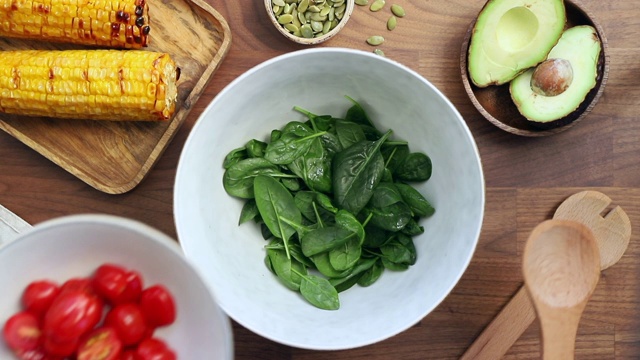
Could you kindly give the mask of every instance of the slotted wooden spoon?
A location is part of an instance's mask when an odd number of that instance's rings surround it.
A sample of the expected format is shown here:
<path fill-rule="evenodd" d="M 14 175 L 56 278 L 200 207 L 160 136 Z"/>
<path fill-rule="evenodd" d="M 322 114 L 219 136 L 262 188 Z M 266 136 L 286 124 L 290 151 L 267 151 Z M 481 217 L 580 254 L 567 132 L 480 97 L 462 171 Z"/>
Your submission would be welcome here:
<path fill-rule="evenodd" d="M 617 262 L 622 256 L 626 250 L 631 236 L 631 226 L 630 221 L 623 209 L 618 206 L 614 208 L 603 217 L 602 213 L 611 203 L 611 199 L 602 193 L 595 191 L 583 191 L 570 196 L 559 206 L 554 215 L 554 219 L 563 219 L 577 221 L 587 226 L 593 232 L 599 250 L 601 270 L 608 268 Z M 502 358 L 512 346 L 536 318 L 536 314 L 525 287 L 523 286 L 466 351 L 460 360 L 494 360 Z"/>
<path fill-rule="evenodd" d="M 597 245 L 593 234 L 589 228 L 575 221 L 554 219 L 545 221 L 534 228 L 527 241 L 523 256 L 523 272 L 525 284 L 536 310 L 541 325 L 542 345 L 542 359 L 547 360 L 573 360 L 576 335 L 581 316 L 598 282 L 600 274 L 600 259 Z"/>

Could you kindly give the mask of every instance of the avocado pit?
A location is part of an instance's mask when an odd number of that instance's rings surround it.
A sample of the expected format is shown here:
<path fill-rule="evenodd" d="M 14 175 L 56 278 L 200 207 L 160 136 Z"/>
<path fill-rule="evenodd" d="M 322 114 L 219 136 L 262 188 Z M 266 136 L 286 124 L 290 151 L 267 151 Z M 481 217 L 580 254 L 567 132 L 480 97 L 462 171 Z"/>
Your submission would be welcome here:
<path fill-rule="evenodd" d="M 567 60 L 559 58 L 549 59 L 537 66 L 531 77 L 531 88 L 534 93 L 544 96 L 556 96 L 566 91 L 573 81 L 573 69 L 570 62 Z"/>

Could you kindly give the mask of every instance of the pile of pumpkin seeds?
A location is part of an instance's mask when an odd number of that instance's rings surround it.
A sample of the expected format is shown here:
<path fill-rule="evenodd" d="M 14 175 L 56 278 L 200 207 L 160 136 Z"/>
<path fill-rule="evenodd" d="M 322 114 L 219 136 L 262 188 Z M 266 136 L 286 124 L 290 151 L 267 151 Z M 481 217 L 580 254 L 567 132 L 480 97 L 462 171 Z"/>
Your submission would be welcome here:
<path fill-rule="evenodd" d="M 386 26 L 387 30 L 392 31 L 396 28 L 398 20 L 406 15 L 404 8 L 401 5 L 393 4 L 390 9 L 391 9 L 391 16 L 387 19 Z M 374 35 L 367 38 L 366 42 L 372 46 L 378 46 L 385 42 L 384 36 L 380 35 Z M 369 10 L 373 12 L 377 12 L 383 9 L 386 4 L 386 0 L 375 0 L 369 5 Z M 363 7 L 369 4 L 369 0 L 355 0 L 355 4 Z M 383 51 L 377 48 L 373 52 L 379 55 L 383 56 L 385 55 Z"/>
<path fill-rule="evenodd" d="M 346 8 L 346 0 L 272 0 L 272 8 L 278 22 L 290 33 L 298 37 L 309 38 L 319 37 L 326 34 L 337 26 L 344 16 Z"/>

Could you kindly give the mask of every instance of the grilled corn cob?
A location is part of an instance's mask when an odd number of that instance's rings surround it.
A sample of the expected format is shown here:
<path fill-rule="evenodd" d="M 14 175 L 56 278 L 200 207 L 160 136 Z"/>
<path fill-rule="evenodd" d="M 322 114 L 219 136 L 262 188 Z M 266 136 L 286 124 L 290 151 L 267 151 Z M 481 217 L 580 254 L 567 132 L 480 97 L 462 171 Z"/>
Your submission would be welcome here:
<path fill-rule="evenodd" d="M 145 0 L 0 0 L 0 36 L 33 39 L 120 48 L 141 48 L 148 45 L 149 24 L 148 5 Z"/>
<path fill-rule="evenodd" d="M 168 120 L 175 111 L 177 93 L 176 82 L 179 76 L 179 69 L 168 54 L 142 50 L 70 50 L 62 51 L 20 50 L 18 51 L 0 51 L 0 112 L 24 115 L 78 119 L 109 120 Z"/>

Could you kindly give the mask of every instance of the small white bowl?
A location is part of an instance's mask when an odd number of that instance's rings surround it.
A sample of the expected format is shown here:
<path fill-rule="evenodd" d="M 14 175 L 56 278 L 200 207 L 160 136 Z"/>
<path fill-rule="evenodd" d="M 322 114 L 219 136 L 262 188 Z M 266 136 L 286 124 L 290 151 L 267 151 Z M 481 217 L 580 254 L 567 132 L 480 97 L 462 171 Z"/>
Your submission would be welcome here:
<path fill-rule="evenodd" d="M 177 242 L 157 230 L 136 221 L 108 215 L 75 215 L 47 221 L 39 224 L 0 248 L 0 286 L 2 293 L 0 300 L 0 323 L 4 324 L 9 317 L 19 310 L 20 297 L 27 284 L 38 279 L 51 279 L 60 283 L 73 277 L 89 276 L 100 265 L 107 262 L 118 264 L 126 268 L 137 270 L 142 275 L 145 286 L 159 283 L 165 285 L 175 297 L 177 316 L 175 323 L 157 330 L 155 335 L 166 341 L 180 359 L 233 360 L 233 342 L 230 321 L 219 308 L 212 293 L 199 274 L 183 255 Z M 4 342 L 0 340 L 0 359 L 12 359 L 12 353 Z"/>
<path fill-rule="evenodd" d="M 215 292 L 223 310 L 241 325 L 271 340 L 299 348 L 330 350 L 354 348 L 384 340 L 409 328 L 431 312 L 451 291 L 466 269 L 476 248 L 484 213 L 484 182 L 479 155 L 473 137 L 460 114 L 443 94 L 419 74 L 396 62 L 368 52 L 337 48 L 313 48 L 286 54 L 264 62 L 240 76 L 219 93 L 198 120 L 185 144 L 178 166 L 174 197 L 174 209 L 179 240 L 187 256 L 201 272 Z M 423 221 L 425 232 L 414 239 L 418 255 L 417 263 L 404 272 L 386 271 L 376 283 L 369 287 L 354 287 L 340 294 L 341 308 L 335 311 L 319 310 L 282 285 L 264 264 L 265 244 L 258 227 L 252 222 L 237 226 L 243 202 L 228 195 L 222 186 L 223 160 L 228 152 L 245 144 L 250 138 L 267 139 L 272 129 L 281 128 L 288 121 L 305 119 L 291 108 L 297 105 L 315 113 L 342 116 L 351 105 L 345 94 L 359 101 L 380 129 L 392 128 L 395 137 L 407 140 L 412 151 L 421 151 L 432 157 L 433 177 L 417 187 L 435 205 L 435 215 Z"/>
<path fill-rule="evenodd" d="M 281 34 L 290 40 L 303 45 L 316 45 L 324 42 L 330 39 L 339 33 L 344 27 L 350 18 L 355 6 L 355 0 L 346 0 L 344 4 L 345 6 L 344 16 L 340 19 L 335 27 L 327 33 L 317 37 L 309 38 L 298 36 L 285 29 L 284 25 L 279 23 L 278 18 L 274 13 L 273 8 L 273 0 L 264 0 L 265 8 L 267 12 L 267 15 L 274 26 Z"/>

